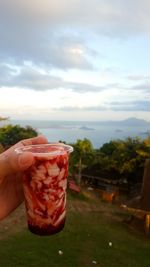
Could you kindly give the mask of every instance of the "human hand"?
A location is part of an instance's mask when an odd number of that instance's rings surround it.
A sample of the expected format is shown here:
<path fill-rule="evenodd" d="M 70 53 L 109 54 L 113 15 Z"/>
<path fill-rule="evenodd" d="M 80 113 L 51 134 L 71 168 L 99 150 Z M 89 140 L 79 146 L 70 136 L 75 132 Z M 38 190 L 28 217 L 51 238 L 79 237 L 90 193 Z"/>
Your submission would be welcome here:
<path fill-rule="evenodd" d="M 26 152 L 19 154 L 16 153 L 15 150 L 17 147 L 21 147 L 29 145 L 41 144 L 48 143 L 47 139 L 43 136 L 39 136 L 37 137 L 23 140 L 19 142 L 4 152 L 0 154 L 0 220 L 7 216 L 10 213 L 21 204 L 21 203 L 24 199 L 23 189 L 22 184 L 22 175 L 23 171 L 29 168 L 32 164 L 34 159 L 32 153 L 30 152 Z"/>

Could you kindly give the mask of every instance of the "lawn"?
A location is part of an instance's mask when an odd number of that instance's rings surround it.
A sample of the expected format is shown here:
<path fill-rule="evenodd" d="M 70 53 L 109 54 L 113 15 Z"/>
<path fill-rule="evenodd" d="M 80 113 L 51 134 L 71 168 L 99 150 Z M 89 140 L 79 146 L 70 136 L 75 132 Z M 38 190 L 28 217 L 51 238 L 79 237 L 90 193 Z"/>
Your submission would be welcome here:
<path fill-rule="evenodd" d="M 11 222 L 8 227 L 3 232 L 0 242 L 0 267 L 16 267 L 20 266 L 33 267 L 90 267 L 94 266 L 101 267 L 146 267 L 150 266 L 150 240 L 145 238 L 143 234 L 139 233 L 128 228 L 128 227 L 123 221 L 126 214 L 114 205 L 104 203 L 99 200 L 86 201 L 84 198 L 79 200 L 75 198 L 68 198 L 69 202 L 66 225 L 62 232 L 53 236 L 46 237 L 42 237 L 31 234 L 27 229 L 23 221 L 25 218 L 21 216 L 22 223 L 22 227 L 19 225 L 21 224 L 20 219 L 17 220 L 12 217 Z M 61 256 L 59 253 L 60 249 L 62 251 Z M 109 245 L 111 241 L 112 246 Z M 4 222 L 2 224 L 4 228 Z M 7 219 L 5 223 L 7 224 Z M 13 228 L 15 229 L 13 233 Z"/>

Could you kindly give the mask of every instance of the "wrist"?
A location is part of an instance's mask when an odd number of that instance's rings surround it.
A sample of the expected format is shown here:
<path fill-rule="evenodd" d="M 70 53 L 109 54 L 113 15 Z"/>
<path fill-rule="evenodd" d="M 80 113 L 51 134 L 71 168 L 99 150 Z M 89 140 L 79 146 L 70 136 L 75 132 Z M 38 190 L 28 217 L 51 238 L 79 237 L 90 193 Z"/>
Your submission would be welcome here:
<path fill-rule="evenodd" d="M 8 175 L 10 174 L 10 165 L 9 158 L 7 154 L 8 153 L 3 152 L 5 153 L 0 154 L 0 182 Z"/>

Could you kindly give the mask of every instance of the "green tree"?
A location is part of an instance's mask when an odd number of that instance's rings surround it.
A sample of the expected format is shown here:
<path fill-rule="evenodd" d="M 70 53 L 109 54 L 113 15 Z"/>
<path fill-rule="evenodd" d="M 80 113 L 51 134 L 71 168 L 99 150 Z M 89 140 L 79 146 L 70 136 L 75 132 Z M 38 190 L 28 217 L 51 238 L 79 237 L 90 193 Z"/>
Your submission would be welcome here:
<path fill-rule="evenodd" d="M 78 172 L 78 184 L 82 183 L 81 182 L 82 171 L 85 167 L 93 162 L 94 156 L 95 154 L 93 146 L 90 140 L 86 139 L 82 140 L 78 139 L 76 143 L 74 145 L 73 143 L 74 151 L 71 156 L 70 164 L 72 168 L 73 171 Z"/>
<path fill-rule="evenodd" d="M 137 137 L 135 138 L 130 138 L 130 137 L 124 140 L 115 140 L 105 144 L 97 151 L 94 163 L 85 171 L 91 173 L 96 176 L 112 179 L 121 179 L 126 180 L 129 184 L 133 184 L 142 180 L 143 175 L 144 165 L 145 159 L 150 157 L 150 138 L 148 138 L 144 141 Z"/>
<path fill-rule="evenodd" d="M 13 125 L 10 124 L 0 128 L 0 144 L 6 149 L 11 146 L 23 139 L 29 138 L 37 136 L 37 131 L 30 126 L 22 127 L 18 125 L 13 126 Z"/>
<path fill-rule="evenodd" d="M 129 137 L 124 140 L 113 140 L 105 144 L 99 149 L 94 150 L 92 146 L 90 141 L 86 139 L 82 140 L 77 140 L 77 142 L 74 146 L 74 151 L 72 161 L 72 166 L 76 166 L 76 173 L 78 171 L 79 183 L 81 179 L 81 173 L 104 178 L 111 179 L 126 181 L 129 186 L 139 182 L 142 182 L 144 169 L 144 164 L 146 159 L 150 158 L 150 135 L 144 140 L 138 137 L 133 138 Z"/>

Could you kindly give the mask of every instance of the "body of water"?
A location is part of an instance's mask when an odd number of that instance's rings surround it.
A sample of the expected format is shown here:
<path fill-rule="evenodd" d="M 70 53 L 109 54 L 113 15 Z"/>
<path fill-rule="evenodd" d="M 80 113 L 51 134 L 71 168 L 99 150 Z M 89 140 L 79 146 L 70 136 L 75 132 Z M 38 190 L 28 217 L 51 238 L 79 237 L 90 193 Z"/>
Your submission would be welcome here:
<path fill-rule="evenodd" d="M 150 135 L 150 124 L 146 123 L 140 126 L 137 122 L 132 124 L 130 120 L 129 126 L 126 122 L 125 125 L 123 122 L 118 124 L 117 122 L 81 122 L 59 121 L 53 121 L 25 120 L 10 120 L 6 122 L 1 122 L 1 127 L 5 124 L 11 124 L 15 125 L 18 124 L 24 126 L 30 125 L 31 126 L 38 131 L 39 134 L 43 134 L 47 137 L 49 142 L 65 141 L 68 143 L 75 143 L 78 139 L 82 139 L 86 138 L 90 140 L 95 148 L 100 148 L 103 144 L 108 142 L 111 140 L 120 139 L 124 140 L 128 137 L 135 137 L 139 136 L 143 139 Z"/>
<path fill-rule="evenodd" d="M 95 130 L 84 130 L 79 128 L 73 129 L 50 129 L 44 128 L 40 129 L 39 127 L 38 131 L 45 135 L 48 139 L 50 142 L 62 140 L 60 141 L 65 141 L 68 143 L 72 143 L 76 142 L 77 139 L 82 139 L 86 138 L 90 140 L 95 148 L 100 148 L 103 144 L 115 139 L 125 139 L 128 137 L 134 137 L 139 136 L 142 138 L 146 138 L 147 134 L 146 133 L 147 129 L 145 129 L 145 133 L 140 132 L 139 128 L 130 129 L 127 127 L 121 127 L 124 129 L 117 129 L 114 127 L 107 125 L 109 126 L 99 126 L 95 127 Z"/>
<path fill-rule="evenodd" d="M 99 148 L 105 143 L 115 139 L 125 139 L 128 137 L 134 137 L 138 136 L 142 138 L 146 138 L 150 132 L 150 128 L 149 125 L 132 125 L 130 122 L 130 125 L 114 123 L 106 122 L 81 122 L 59 121 L 35 121 L 30 120 L 26 121 L 20 120 L 11 120 L 6 123 L 17 124 L 24 126 L 29 125 L 36 129 L 39 133 L 45 135 L 48 139 L 49 142 L 65 141 L 68 143 L 75 143 L 77 139 L 81 139 L 88 138 L 92 143 L 95 148 Z"/>

